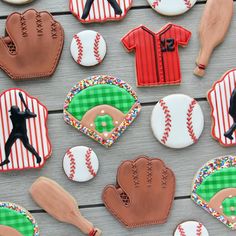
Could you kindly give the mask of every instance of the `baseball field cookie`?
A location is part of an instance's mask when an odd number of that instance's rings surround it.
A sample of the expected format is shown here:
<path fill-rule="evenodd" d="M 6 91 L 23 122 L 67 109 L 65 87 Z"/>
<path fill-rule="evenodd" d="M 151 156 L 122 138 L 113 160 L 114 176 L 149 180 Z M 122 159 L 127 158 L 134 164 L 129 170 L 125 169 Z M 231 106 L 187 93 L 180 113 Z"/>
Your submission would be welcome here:
<path fill-rule="evenodd" d="M 0 96 L 0 166 L 0 172 L 6 171 L 27 169 L 34 168 L 39 168 L 43 167 L 47 159 L 51 156 L 52 150 L 51 144 L 48 135 L 47 121 L 48 117 L 48 110 L 38 99 L 31 96 L 24 91 L 17 88 L 13 88 L 5 91 Z"/>
<path fill-rule="evenodd" d="M 95 31 L 89 30 L 85 30 L 73 36 L 73 37 L 70 48 L 73 59 L 79 64 L 83 66 L 94 66 L 101 63 L 103 60 L 106 54 L 106 43 L 104 39 L 101 34 Z"/>
<path fill-rule="evenodd" d="M 197 173 L 194 179 L 191 196 L 192 200 L 199 206 L 223 223 L 233 230 L 236 230 L 236 157 L 232 156 L 224 156 L 212 160 L 206 163 Z"/>
<path fill-rule="evenodd" d="M 67 96 L 64 106 L 64 119 L 66 122 L 103 145 L 107 147 L 111 146 L 131 124 L 137 117 L 141 110 L 141 106 L 136 94 L 128 84 L 121 80 L 110 76 L 101 75 L 99 76 L 93 76 L 80 82 L 73 87 Z"/>
<path fill-rule="evenodd" d="M 152 112 L 151 119 L 151 126 L 155 137 L 164 145 L 171 148 L 183 148 L 191 145 L 197 142 L 203 130 L 204 126 L 204 119 L 202 111 L 200 106 L 197 101 L 190 97 L 186 95 L 180 94 L 174 94 L 163 98 L 157 103 Z"/>
<path fill-rule="evenodd" d="M 203 224 L 199 222 L 195 221 L 187 221 L 178 225 L 174 233 L 174 236 L 209 236 L 209 234 L 207 230 Z"/>
<path fill-rule="evenodd" d="M 121 40 L 122 43 L 126 49 L 130 52 L 134 51 L 135 53 L 137 81 L 137 86 L 141 87 L 150 86 L 156 86 L 171 85 L 180 84 L 182 79 L 180 66 L 180 62 L 178 48 L 180 46 L 187 46 L 189 41 L 191 37 L 191 32 L 184 28 L 175 24 L 169 23 L 162 28 L 159 32 L 154 32 L 149 29 L 143 25 L 136 28 L 127 33 Z"/>
<path fill-rule="evenodd" d="M 0 202 L 0 235 L 2 235 L 1 232 L 2 230 L 4 233 L 9 232 L 9 234 L 4 236 L 39 236 L 39 228 L 37 223 L 33 216 L 25 209 L 20 206 L 13 203 L 5 202 Z"/>
<path fill-rule="evenodd" d="M 148 2 L 155 11 L 161 14 L 169 16 L 179 15 L 184 13 L 191 9 L 195 4 L 198 1 L 196 0 L 176 0 L 172 1 L 166 0 L 147 0 Z"/>
<path fill-rule="evenodd" d="M 69 179 L 78 182 L 85 182 L 90 180 L 96 177 L 99 168 L 99 164 L 97 156 L 94 151 L 90 148 L 83 146 L 75 146 L 77 147 L 70 148 L 66 153 L 63 160 L 63 168 L 65 172 L 65 173 Z"/>
<path fill-rule="evenodd" d="M 208 99 L 211 109 L 212 125 L 212 129 L 211 131 L 213 138 L 217 140 L 221 145 L 226 146 L 232 146 L 236 145 L 236 131 L 235 133 L 236 125 L 236 92 L 235 88 L 236 80 L 236 69 L 232 69 L 223 75 L 221 79 L 215 82 L 212 88 L 208 93 Z"/>
<path fill-rule="evenodd" d="M 133 0 L 69 0 L 69 6 L 70 10 L 72 13 L 80 22 L 85 23 L 100 22 L 113 21 L 117 21 L 122 19 L 125 17 L 132 5 Z"/>

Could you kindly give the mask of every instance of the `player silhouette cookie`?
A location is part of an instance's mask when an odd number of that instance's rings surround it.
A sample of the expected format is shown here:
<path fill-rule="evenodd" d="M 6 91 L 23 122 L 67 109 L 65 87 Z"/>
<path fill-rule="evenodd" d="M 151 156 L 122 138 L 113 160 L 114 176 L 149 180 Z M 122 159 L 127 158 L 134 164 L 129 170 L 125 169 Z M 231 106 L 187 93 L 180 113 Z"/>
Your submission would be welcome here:
<path fill-rule="evenodd" d="M 46 159 L 51 155 L 51 145 L 48 137 L 47 124 L 47 119 L 48 113 L 46 107 L 41 104 L 38 100 L 30 96 L 24 91 L 17 89 L 11 89 L 4 92 L 0 95 L 0 118 L 1 122 L 0 131 L 0 172 L 3 171 L 17 170 L 42 167 L 45 163 Z"/>

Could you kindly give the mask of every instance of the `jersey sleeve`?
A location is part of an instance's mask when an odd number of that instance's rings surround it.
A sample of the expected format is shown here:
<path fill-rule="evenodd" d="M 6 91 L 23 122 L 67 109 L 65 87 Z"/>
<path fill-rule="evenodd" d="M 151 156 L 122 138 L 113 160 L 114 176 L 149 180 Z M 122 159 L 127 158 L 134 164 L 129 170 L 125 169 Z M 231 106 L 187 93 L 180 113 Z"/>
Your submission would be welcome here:
<path fill-rule="evenodd" d="M 176 39 L 179 45 L 183 46 L 187 46 L 191 37 L 191 32 L 184 28 L 180 26 L 175 26 L 175 29 Z"/>
<path fill-rule="evenodd" d="M 136 44 L 136 38 L 135 36 L 138 29 L 137 28 L 133 30 L 126 34 L 121 40 L 121 41 L 126 49 L 129 51 L 131 51 L 135 48 Z"/>

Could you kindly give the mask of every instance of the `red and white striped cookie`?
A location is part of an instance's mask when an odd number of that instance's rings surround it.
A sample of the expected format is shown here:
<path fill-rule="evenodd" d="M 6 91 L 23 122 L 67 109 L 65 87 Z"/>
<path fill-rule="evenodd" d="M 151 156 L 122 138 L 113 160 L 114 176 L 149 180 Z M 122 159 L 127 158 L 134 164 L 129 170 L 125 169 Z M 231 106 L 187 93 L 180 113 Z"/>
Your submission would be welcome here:
<path fill-rule="evenodd" d="M 200 106 L 197 101 L 190 97 L 186 95 L 180 94 L 174 94 L 163 98 L 157 103 L 152 112 L 151 120 L 151 124 L 154 135 L 162 144 L 168 147 L 173 148 L 183 148 L 191 145 L 197 142 L 203 130 L 204 126 L 204 119 L 202 111 Z"/>
<path fill-rule="evenodd" d="M 78 182 L 85 182 L 90 180 L 94 178 L 97 174 L 99 167 L 99 162 L 97 157 L 94 151 L 90 148 L 83 146 L 77 146 L 68 150 L 65 155 L 63 161 L 63 166 L 65 173 L 69 179 Z"/>
<path fill-rule="evenodd" d="M 186 221 L 186 222 L 179 224 L 176 229 L 174 233 L 174 236 L 209 236 L 208 232 L 204 225 L 202 223 L 195 221 Z"/>
<path fill-rule="evenodd" d="M 73 37 L 70 48 L 73 59 L 79 64 L 85 66 L 94 66 L 101 63 L 103 60 L 106 54 L 106 43 L 104 39 L 101 34 L 95 31 L 89 30 L 85 30 L 73 36 Z"/>

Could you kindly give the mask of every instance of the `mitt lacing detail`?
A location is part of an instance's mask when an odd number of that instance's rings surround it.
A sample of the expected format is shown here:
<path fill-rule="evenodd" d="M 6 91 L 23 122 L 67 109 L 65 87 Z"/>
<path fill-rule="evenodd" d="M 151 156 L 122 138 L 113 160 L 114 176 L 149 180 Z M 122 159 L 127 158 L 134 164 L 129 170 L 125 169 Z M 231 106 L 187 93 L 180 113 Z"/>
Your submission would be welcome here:
<path fill-rule="evenodd" d="M 28 36 L 27 29 L 26 21 L 24 16 L 22 14 L 20 17 L 21 28 L 22 34 L 23 37 L 27 37 Z"/>
<path fill-rule="evenodd" d="M 38 36 L 42 36 L 43 34 L 43 30 L 42 19 L 40 13 L 37 13 L 36 16 L 36 27 Z"/>
<path fill-rule="evenodd" d="M 56 30 L 57 26 L 56 28 L 56 22 L 52 22 L 51 25 L 51 34 L 53 39 L 57 38 L 57 28 Z"/>
<path fill-rule="evenodd" d="M 152 162 L 149 160 L 147 164 L 147 181 L 148 187 L 150 187 L 152 183 Z"/>
<path fill-rule="evenodd" d="M 128 196 L 125 192 L 122 192 L 120 195 L 121 198 L 125 205 L 126 206 L 128 206 L 130 204 L 130 200 Z"/>
<path fill-rule="evenodd" d="M 8 51 L 9 49 L 10 54 L 15 55 L 16 53 L 16 47 L 14 43 L 13 42 L 9 42 L 8 44 L 7 42 Z"/>
<path fill-rule="evenodd" d="M 132 163 L 132 169 L 133 175 L 133 179 L 135 187 L 139 187 L 139 181 L 138 176 L 137 167 L 135 163 Z"/>
<path fill-rule="evenodd" d="M 194 143 L 198 142 L 197 141 L 197 138 L 194 132 L 192 120 L 193 110 L 196 104 L 197 104 L 196 100 L 193 99 L 190 104 L 188 109 L 187 116 L 187 120 L 186 125 L 187 123 L 187 128 L 189 135 Z"/>
<path fill-rule="evenodd" d="M 168 178 L 167 170 L 165 167 L 163 170 L 162 168 L 162 173 L 161 182 L 162 188 L 166 188 L 167 184 L 167 176 Z"/>

